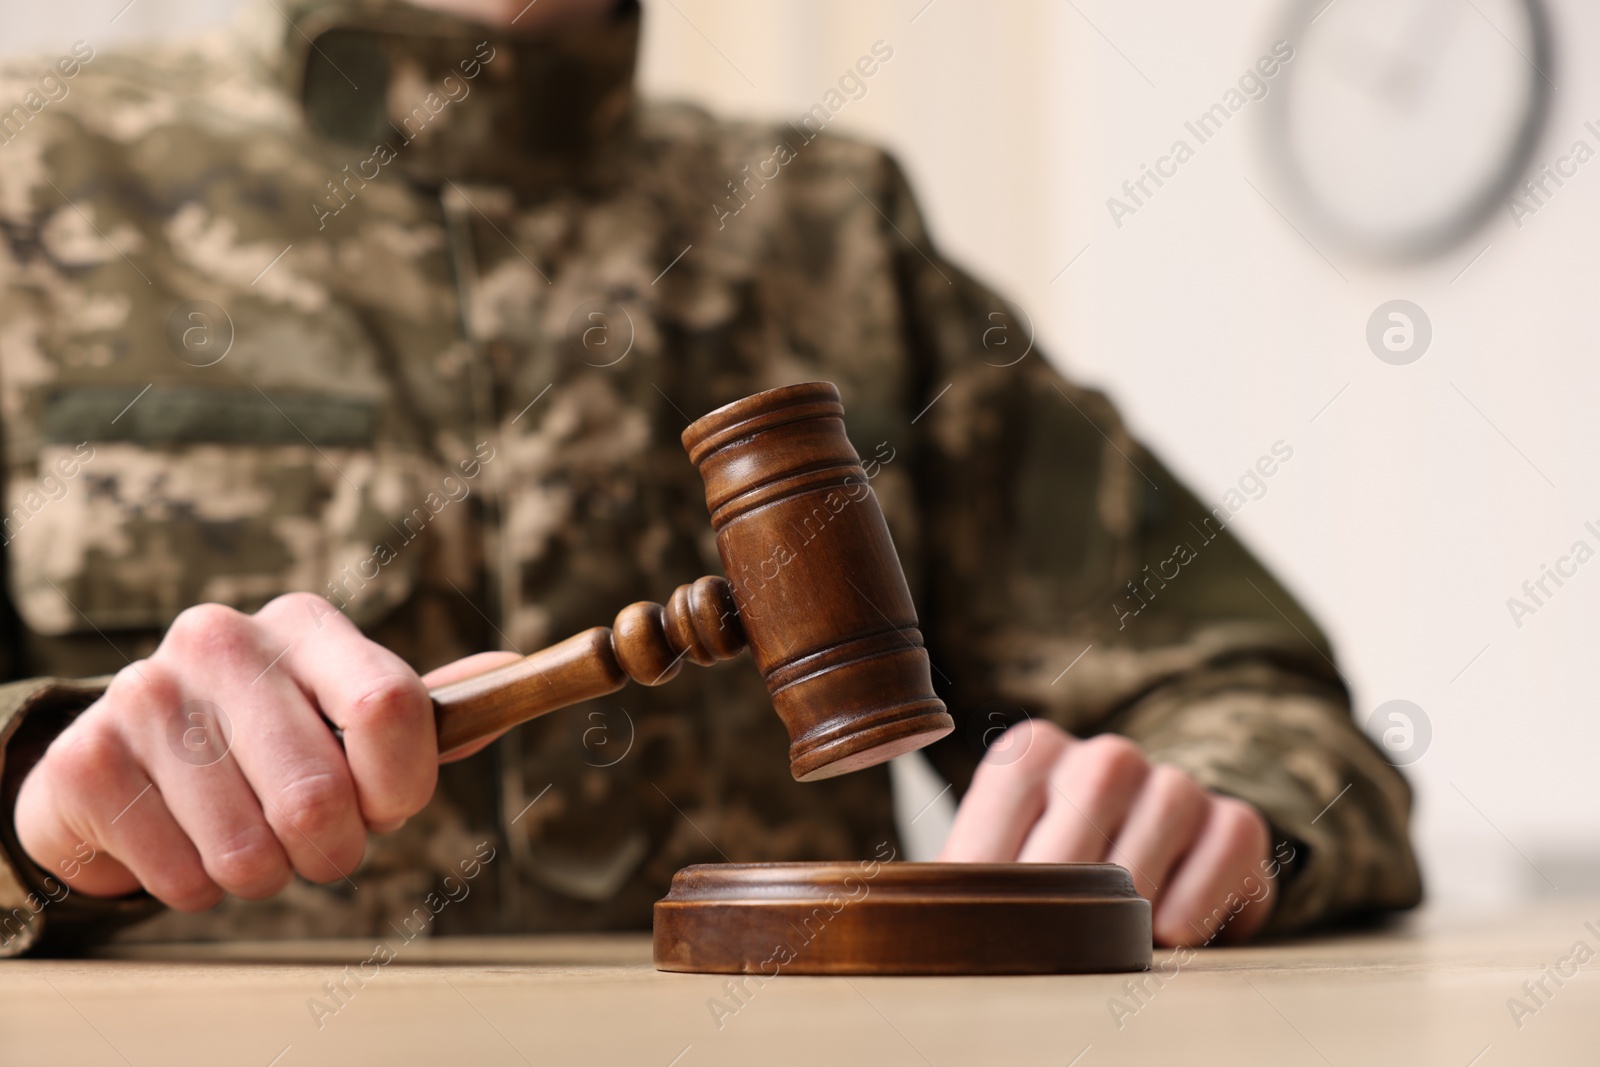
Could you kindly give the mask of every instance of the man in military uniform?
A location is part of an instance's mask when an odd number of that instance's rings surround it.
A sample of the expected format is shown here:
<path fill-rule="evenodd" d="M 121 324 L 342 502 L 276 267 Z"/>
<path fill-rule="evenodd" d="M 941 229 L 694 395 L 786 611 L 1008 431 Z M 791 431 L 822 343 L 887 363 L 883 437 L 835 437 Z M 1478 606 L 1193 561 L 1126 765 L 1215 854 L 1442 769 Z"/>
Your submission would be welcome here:
<path fill-rule="evenodd" d="M 673 871 L 692 862 L 884 857 L 897 847 L 885 768 L 804 786 L 789 779 L 784 732 L 748 659 L 548 716 L 441 768 L 425 686 L 509 661 L 718 568 L 699 483 L 676 438 L 691 418 L 760 389 L 806 380 L 834 380 L 906 567 L 941 691 L 960 725 L 928 755 L 964 797 L 945 854 L 955 860 L 1115 860 L 1153 901 L 1157 940 L 1182 945 L 1415 904 L 1421 885 L 1407 837 L 1408 787 L 1352 723 L 1346 689 L 1313 622 L 1225 528 L 1229 508 L 1206 509 L 1129 435 L 1105 397 L 1067 382 L 1035 352 L 1003 303 L 936 252 L 896 165 L 881 150 L 824 132 L 826 104 L 798 126 L 719 122 L 692 108 L 640 102 L 631 86 L 640 12 L 629 2 L 308 0 L 261 8 L 252 52 L 211 39 L 143 54 L 99 54 L 88 41 L 48 64 L 16 65 L 2 85 L 0 122 L 0 415 L 7 479 L 4 740 L 0 937 L 8 954 L 105 938 L 356 935 L 644 928 Z"/>

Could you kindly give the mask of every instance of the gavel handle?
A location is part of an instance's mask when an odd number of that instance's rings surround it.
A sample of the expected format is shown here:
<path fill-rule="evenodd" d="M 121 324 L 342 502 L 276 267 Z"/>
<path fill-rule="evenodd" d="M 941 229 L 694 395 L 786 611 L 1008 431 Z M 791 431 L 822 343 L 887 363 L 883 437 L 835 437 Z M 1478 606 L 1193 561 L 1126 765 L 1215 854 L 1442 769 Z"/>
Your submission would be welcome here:
<path fill-rule="evenodd" d="M 665 607 L 651 602 L 637 602 L 619 612 L 613 627 L 595 627 L 503 667 L 435 688 L 430 693 L 434 703 L 440 755 L 451 753 L 485 737 L 560 708 L 617 692 L 631 679 L 646 685 L 660 685 L 676 675 L 684 658 L 703 666 L 738 655 L 746 644 L 728 583 L 720 577 L 705 577 L 677 589 Z"/>

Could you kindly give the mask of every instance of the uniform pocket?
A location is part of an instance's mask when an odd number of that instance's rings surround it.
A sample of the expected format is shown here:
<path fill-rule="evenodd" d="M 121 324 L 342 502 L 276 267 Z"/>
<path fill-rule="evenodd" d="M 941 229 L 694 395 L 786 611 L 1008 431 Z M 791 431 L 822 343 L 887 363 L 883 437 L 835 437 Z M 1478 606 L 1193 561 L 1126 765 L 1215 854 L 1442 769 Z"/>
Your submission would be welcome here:
<path fill-rule="evenodd" d="M 185 392 L 145 396 L 128 411 L 130 425 L 73 443 L 76 428 L 111 424 L 97 416 L 112 399 L 73 391 L 54 399 L 43 421 L 50 439 L 8 480 L 3 535 L 9 555 L 9 584 L 18 611 L 31 630 L 47 635 L 114 629 L 160 629 L 191 604 L 213 601 L 249 612 L 284 592 L 306 590 L 332 596 L 359 625 L 370 625 L 406 599 L 416 585 L 423 552 L 399 525 L 438 480 L 435 462 L 411 449 L 372 441 L 372 416 L 344 398 L 261 398 L 254 406 L 225 395 L 208 404 Z M 278 408 L 279 422 L 267 421 L 256 407 Z M 359 596 L 348 595 L 358 571 Z"/>

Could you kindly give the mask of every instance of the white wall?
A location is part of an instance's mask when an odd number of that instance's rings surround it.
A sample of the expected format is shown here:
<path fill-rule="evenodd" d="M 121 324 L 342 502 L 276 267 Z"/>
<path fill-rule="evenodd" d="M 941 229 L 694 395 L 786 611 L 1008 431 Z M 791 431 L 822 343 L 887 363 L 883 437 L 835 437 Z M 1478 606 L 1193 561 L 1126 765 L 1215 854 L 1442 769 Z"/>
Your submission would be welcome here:
<path fill-rule="evenodd" d="M 11 0 L 0 6 L 0 25 L 5 29 L 0 44 L 0 54 L 15 55 L 57 51 L 77 40 L 85 40 L 98 50 L 133 41 L 159 39 L 190 31 L 226 24 L 239 4 L 238 0 L 131 0 L 70 0 L 64 3 L 23 3 Z"/>
<path fill-rule="evenodd" d="M 1436 898 L 1462 900 L 1549 889 L 1530 861 L 1566 890 L 1600 879 L 1600 795 L 1596 788 L 1600 564 L 1585 568 L 1518 630 L 1505 601 L 1600 517 L 1600 476 L 1591 460 L 1600 444 L 1600 372 L 1593 355 L 1595 243 L 1600 233 L 1600 164 L 1588 167 L 1520 231 L 1504 213 L 1463 247 L 1426 266 L 1377 268 L 1332 249 L 1326 262 L 1262 198 L 1285 204 L 1261 153 L 1260 108 L 1247 108 L 1135 216 L 1114 227 L 1104 203 L 1272 43 L 1284 0 L 1114 3 L 1109 0 L 648 0 L 643 81 L 651 91 L 695 98 L 725 113 L 787 117 L 809 106 L 879 38 L 896 53 L 836 125 L 889 143 L 908 167 L 941 245 L 1032 313 L 1042 342 L 1070 373 L 1109 389 L 1137 428 L 1202 495 L 1215 501 L 1275 439 L 1290 441 L 1296 456 L 1234 525 L 1327 623 L 1363 714 L 1392 697 L 1416 701 L 1433 721 L 1433 746 L 1410 771 L 1419 793 L 1418 827 Z M 1558 39 L 1555 109 L 1538 161 L 1553 160 L 1600 111 L 1596 80 L 1581 64 L 1600 40 L 1600 12 L 1575 0 L 1551 0 Z M 1436 330 L 1431 351 L 1410 367 L 1381 364 L 1365 346 L 1365 323 L 1376 305 L 1400 296 L 1424 306 Z M 8 14 L 8 49 L 88 37 L 124 0 Z M 146 33 L 218 20 L 231 4 L 138 1 L 109 32 Z M 1490 250 L 1452 285 L 1452 280 L 1486 243 Z"/>
<path fill-rule="evenodd" d="M 1419 831 L 1436 898 L 1461 900 L 1549 890 L 1537 868 L 1565 889 L 1594 888 L 1600 843 L 1596 645 L 1600 643 L 1600 566 L 1585 569 L 1518 630 L 1505 601 L 1600 517 L 1600 472 L 1595 471 L 1600 383 L 1592 338 L 1600 166 L 1581 174 L 1520 230 L 1504 212 L 1464 246 L 1425 266 L 1379 268 L 1331 250 L 1332 267 L 1263 200 L 1287 203 L 1263 158 L 1260 107 L 1244 110 L 1135 216 L 1115 227 L 1105 201 L 1165 149 L 1274 39 L 1284 8 L 1257 0 L 1198 5 L 1175 0 L 980 3 L 976 0 L 763 3 L 761 19 L 733 0 L 663 0 L 652 5 L 645 77 L 650 86 L 750 114 L 793 111 L 810 103 L 872 39 L 891 41 L 897 56 L 838 122 L 894 146 L 908 166 L 943 246 L 1025 305 L 1049 350 L 1071 373 L 1110 389 L 1138 429 L 1206 497 L 1215 501 L 1275 439 L 1290 441 L 1296 457 L 1235 525 L 1328 624 L 1364 715 L 1393 697 L 1418 703 L 1433 722 L 1432 748 L 1413 767 Z M 1593 78 L 1580 64 L 1600 32 L 1592 6 L 1555 2 L 1559 88 L 1540 163 L 1559 154 L 1600 111 Z M 1424 306 L 1435 328 L 1432 350 L 1410 367 L 1383 364 L 1366 348 L 1364 326 L 1378 304 L 1401 296 Z M 1489 251 L 1452 285 L 1451 281 L 1487 243 Z"/>

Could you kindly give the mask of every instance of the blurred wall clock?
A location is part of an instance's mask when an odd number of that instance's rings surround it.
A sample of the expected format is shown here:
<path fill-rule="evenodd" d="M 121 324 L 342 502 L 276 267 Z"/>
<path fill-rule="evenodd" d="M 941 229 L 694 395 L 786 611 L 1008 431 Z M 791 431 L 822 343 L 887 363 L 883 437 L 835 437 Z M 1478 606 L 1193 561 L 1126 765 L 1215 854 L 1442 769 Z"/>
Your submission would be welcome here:
<path fill-rule="evenodd" d="M 1317 0 L 1293 5 L 1283 35 L 1296 51 L 1267 107 L 1267 147 L 1303 218 L 1344 248 L 1385 260 L 1433 257 L 1461 242 L 1488 219 L 1522 178 L 1544 129 L 1555 84 L 1550 19 L 1541 0 Z"/>

